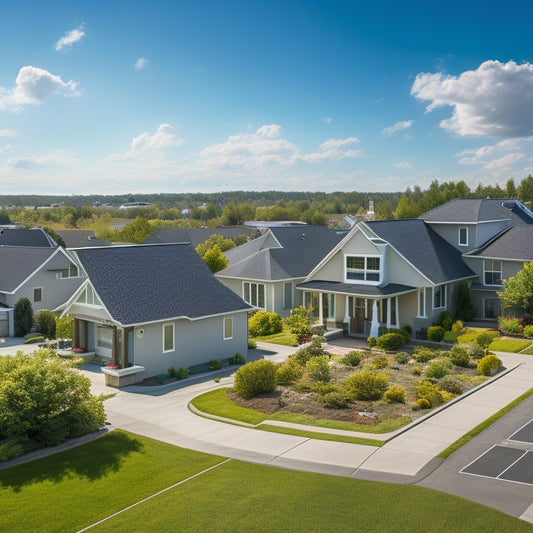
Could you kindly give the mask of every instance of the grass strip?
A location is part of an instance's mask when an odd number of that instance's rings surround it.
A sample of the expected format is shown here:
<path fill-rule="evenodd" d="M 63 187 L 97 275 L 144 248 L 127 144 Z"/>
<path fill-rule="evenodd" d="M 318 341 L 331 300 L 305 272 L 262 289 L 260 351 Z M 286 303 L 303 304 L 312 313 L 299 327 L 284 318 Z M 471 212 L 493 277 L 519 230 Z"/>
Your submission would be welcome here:
<path fill-rule="evenodd" d="M 437 456 L 444 459 L 451 455 L 498 420 L 528 398 L 533 395 L 533 387 L 491 416 L 467 433 L 461 437 L 440 453 Z"/>
<path fill-rule="evenodd" d="M 253 338 L 254 341 L 260 341 L 269 343 L 274 344 L 294 347 L 298 346 L 298 339 L 296 335 L 286 330 L 280 333 L 267 336 L 258 336 Z"/>
<path fill-rule="evenodd" d="M 256 429 L 275 433 L 286 434 L 294 436 L 298 436 L 311 439 L 339 442 L 377 447 L 380 447 L 384 445 L 386 441 L 382 441 L 374 439 L 370 439 L 340 435 L 329 433 L 314 432 L 265 424 L 261 424 Z"/>
<path fill-rule="evenodd" d="M 531 345 L 531 340 L 509 339 L 502 339 L 501 338 L 493 340 L 489 347 L 489 351 L 498 351 L 505 352 L 516 353 L 520 352 Z"/>
<path fill-rule="evenodd" d="M 225 388 L 219 388 L 196 397 L 190 402 L 194 407 L 203 413 L 226 418 L 255 425 L 259 424 L 267 420 L 275 420 L 310 426 L 368 433 L 388 433 L 406 425 L 411 421 L 411 417 L 401 417 L 394 419 L 385 420 L 374 426 L 354 423 L 355 422 L 340 421 L 325 419 L 320 419 L 307 415 L 285 412 L 280 412 L 270 415 L 252 409 L 239 406 L 229 399 Z"/>

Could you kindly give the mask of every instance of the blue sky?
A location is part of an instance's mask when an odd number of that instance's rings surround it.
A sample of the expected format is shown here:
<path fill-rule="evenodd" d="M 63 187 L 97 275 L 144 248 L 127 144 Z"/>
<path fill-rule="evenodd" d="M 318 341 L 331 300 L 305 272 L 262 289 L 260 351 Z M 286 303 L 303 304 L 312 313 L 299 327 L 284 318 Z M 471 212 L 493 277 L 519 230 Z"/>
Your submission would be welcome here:
<path fill-rule="evenodd" d="M 103 194 L 153 192 L 213 192 L 225 190 L 402 191 L 417 184 L 424 188 L 432 181 L 465 180 L 473 189 L 479 183 L 503 185 L 510 176 L 517 184 L 533 170 L 533 47 L 531 43 L 532 4 L 512 0 L 500 5 L 483 2 L 303 1 L 253 0 L 95 1 L 9 2 L 1 8 L 0 34 L 0 194 Z"/>

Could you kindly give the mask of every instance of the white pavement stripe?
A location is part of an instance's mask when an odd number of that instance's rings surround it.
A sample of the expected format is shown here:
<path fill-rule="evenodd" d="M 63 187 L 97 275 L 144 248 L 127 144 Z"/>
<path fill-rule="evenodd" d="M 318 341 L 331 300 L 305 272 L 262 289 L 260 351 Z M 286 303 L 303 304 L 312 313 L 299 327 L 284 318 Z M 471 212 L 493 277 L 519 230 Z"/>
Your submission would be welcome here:
<path fill-rule="evenodd" d="M 178 486 L 183 484 L 212 470 L 221 466 L 230 461 L 232 459 L 227 459 L 213 466 L 191 476 L 153 494 L 135 503 L 112 514 L 78 531 L 77 533 L 81 533 L 90 529 L 106 521 L 131 509 Z"/>

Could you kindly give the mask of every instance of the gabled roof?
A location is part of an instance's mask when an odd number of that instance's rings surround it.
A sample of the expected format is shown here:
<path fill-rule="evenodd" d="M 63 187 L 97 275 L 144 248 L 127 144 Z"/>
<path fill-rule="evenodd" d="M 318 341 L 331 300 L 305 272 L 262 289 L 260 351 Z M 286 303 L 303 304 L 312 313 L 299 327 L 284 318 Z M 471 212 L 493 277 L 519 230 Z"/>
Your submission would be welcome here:
<path fill-rule="evenodd" d="M 271 281 L 306 277 L 311 271 L 337 243 L 345 237 L 348 232 L 329 229 L 323 226 L 307 225 L 298 226 L 272 227 L 261 237 L 224 253 L 230 262 L 227 268 L 217 273 L 219 277 L 265 280 Z"/>
<path fill-rule="evenodd" d="M 252 308 L 232 291 L 216 279 L 202 259 L 189 243 L 161 245 L 139 245 L 81 249 L 73 251 L 106 309 L 114 320 L 123 325 L 140 324 L 182 317 L 192 319 L 247 310 Z"/>
<path fill-rule="evenodd" d="M 25 246 L 0 246 L 0 292 L 11 293 L 15 291 L 20 285 L 53 256 L 61 251 L 61 248 L 45 248 Z"/>
<path fill-rule="evenodd" d="M 112 245 L 109 241 L 102 240 L 95 237 L 94 231 L 82 230 L 56 230 L 57 234 L 62 237 L 67 248 L 72 248 L 91 247 Z"/>
<path fill-rule="evenodd" d="M 500 220 L 512 220 L 514 224 L 527 223 L 533 223 L 533 214 L 517 200 L 507 199 L 454 199 L 431 210 L 423 214 L 418 218 L 430 223 L 479 223 Z"/>
<path fill-rule="evenodd" d="M 533 227 L 526 225 L 516 226 L 508 228 L 501 232 L 481 247 L 464 255 L 468 257 L 477 257 L 506 260 L 527 261 L 533 261 Z"/>
<path fill-rule="evenodd" d="M 205 242 L 212 234 L 219 234 L 224 236 L 224 238 L 229 238 L 233 239 L 239 235 L 244 234 L 254 239 L 259 233 L 257 229 L 241 226 L 227 226 L 229 227 L 207 228 L 179 228 L 175 227 L 167 228 L 162 228 L 145 240 L 143 244 L 153 244 L 174 243 L 189 242 L 195 247 L 199 244 Z"/>
<path fill-rule="evenodd" d="M 0 231 L 0 246 L 18 246 L 29 247 L 52 248 L 57 248 L 57 243 L 41 228 L 6 228 L 1 230 Z"/>
<path fill-rule="evenodd" d="M 438 284 L 466 278 L 475 277 L 474 272 L 463 262 L 461 253 L 438 234 L 421 219 L 405 219 L 403 220 L 393 220 L 377 221 L 362 223 L 372 230 L 377 236 L 387 242 L 434 284 Z"/>

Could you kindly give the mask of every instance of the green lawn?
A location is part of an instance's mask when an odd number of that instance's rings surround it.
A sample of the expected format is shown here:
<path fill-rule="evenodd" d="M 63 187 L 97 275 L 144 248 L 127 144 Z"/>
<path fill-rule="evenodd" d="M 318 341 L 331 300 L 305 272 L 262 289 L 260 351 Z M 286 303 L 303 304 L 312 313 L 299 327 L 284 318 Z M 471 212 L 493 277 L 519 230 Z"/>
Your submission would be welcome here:
<path fill-rule="evenodd" d="M 285 327 L 282 332 L 275 334 L 267 336 L 261 336 L 253 337 L 253 341 L 259 341 L 268 342 L 268 343 L 295 347 L 298 346 L 298 339 L 297 335 L 293 334 Z"/>
<path fill-rule="evenodd" d="M 489 347 L 489 351 L 498 351 L 516 353 L 520 352 L 533 344 L 531 339 L 527 340 L 515 339 L 504 339 L 498 338 L 493 340 Z"/>
<path fill-rule="evenodd" d="M 519 532 L 531 531 L 531 525 L 490 508 L 453 496 L 416 486 L 387 484 L 265 467 L 190 451 L 117 430 L 88 444 L 34 462 L 0 471 L 0 499 L 2 507 L 0 530 L 14 533 L 32 531 L 76 531 L 102 519 L 117 511 L 178 482 L 183 483 L 104 522 L 90 531 L 155 531 L 159 532 L 216 531 L 238 532 L 263 531 L 363 531 L 367 532 L 402 531 L 448 531 Z"/>

